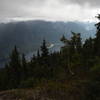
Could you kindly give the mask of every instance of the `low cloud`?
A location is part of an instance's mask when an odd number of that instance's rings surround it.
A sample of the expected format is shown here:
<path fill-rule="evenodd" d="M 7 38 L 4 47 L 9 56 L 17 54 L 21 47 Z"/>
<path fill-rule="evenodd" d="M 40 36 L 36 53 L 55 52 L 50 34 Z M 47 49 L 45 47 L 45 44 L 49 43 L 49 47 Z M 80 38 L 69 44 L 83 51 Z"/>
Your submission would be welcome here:
<path fill-rule="evenodd" d="M 59 0 L 60 2 L 73 4 L 77 4 L 82 6 L 87 5 L 91 6 L 89 7 L 94 7 L 99 8 L 100 6 L 100 0 Z"/>
<path fill-rule="evenodd" d="M 0 0 L 0 20 L 3 21 L 3 20 L 5 21 L 11 19 L 9 20 L 17 19 L 15 20 L 35 19 L 51 20 L 58 21 L 70 21 L 77 20 L 81 21 L 86 20 L 94 20 L 95 17 L 94 16 L 99 13 L 99 7 L 100 1 L 98 0 Z"/>

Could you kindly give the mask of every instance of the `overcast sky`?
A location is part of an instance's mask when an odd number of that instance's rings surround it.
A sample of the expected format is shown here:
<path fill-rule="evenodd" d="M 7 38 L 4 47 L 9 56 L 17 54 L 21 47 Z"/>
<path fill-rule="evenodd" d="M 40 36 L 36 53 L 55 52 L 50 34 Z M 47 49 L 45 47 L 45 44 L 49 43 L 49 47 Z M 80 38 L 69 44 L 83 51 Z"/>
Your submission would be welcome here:
<path fill-rule="evenodd" d="M 16 20 L 20 20 L 37 19 L 43 20 L 60 21 L 94 21 L 96 20 L 95 17 L 100 11 L 100 0 L 0 0 L 0 21 Z"/>

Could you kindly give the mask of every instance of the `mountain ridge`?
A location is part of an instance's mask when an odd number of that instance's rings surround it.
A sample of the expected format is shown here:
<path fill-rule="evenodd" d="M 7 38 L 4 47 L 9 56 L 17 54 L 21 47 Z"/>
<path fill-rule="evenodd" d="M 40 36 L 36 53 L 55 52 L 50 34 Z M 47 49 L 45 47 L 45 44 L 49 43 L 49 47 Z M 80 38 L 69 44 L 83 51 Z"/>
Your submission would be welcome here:
<path fill-rule="evenodd" d="M 72 37 L 71 36 L 71 31 L 78 32 L 76 33 L 81 33 L 83 39 L 89 38 L 90 36 L 93 37 L 95 36 L 95 29 L 94 24 L 96 23 L 75 22 L 54 22 L 39 20 L 35 20 L 33 21 L 25 21 L 17 22 L 1 23 L 0 26 L 0 55 L 0 59 L 3 59 L 7 57 L 15 45 L 18 47 L 21 53 L 26 53 L 24 54 L 31 52 L 36 51 L 40 46 L 43 39 L 46 39 L 47 42 L 54 43 L 61 43 L 60 40 L 60 39 L 63 34 L 68 38 Z"/>

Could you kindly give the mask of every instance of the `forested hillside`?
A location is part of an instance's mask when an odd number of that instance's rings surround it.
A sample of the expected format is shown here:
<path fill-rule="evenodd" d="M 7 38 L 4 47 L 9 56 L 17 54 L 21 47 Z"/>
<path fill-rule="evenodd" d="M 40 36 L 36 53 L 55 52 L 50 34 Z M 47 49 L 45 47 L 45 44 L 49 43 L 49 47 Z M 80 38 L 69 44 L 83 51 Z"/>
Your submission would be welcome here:
<path fill-rule="evenodd" d="M 27 61 L 27 60 L 24 53 L 20 54 L 19 50 L 15 44 L 15 46 L 10 54 L 8 63 L 6 63 L 5 67 L 0 69 L 0 90 L 2 91 L 6 90 L 6 92 L 2 92 L 0 93 L 2 100 L 8 100 L 9 97 L 11 97 L 11 100 L 19 99 L 26 100 L 68 100 L 99 100 L 100 98 L 100 46 L 100 15 L 97 16 L 97 17 L 99 21 L 95 26 L 97 30 L 96 33 L 96 37 L 91 37 L 85 40 L 84 44 L 81 37 L 81 33 L 71 31 L 71 38 L 66 37 L 68 36 L 62 35 L 60 39 L 60 40 L 64 45 L 62 46 L 60 51 L 56 51 L 52 53 L 48 49 L 46 40 L 44 39 L 41 46 L 39 50 L 37 50 L 37 55 L 32 54 L 34 55 L 33 56 L 30 61 Z"/>
<path fill-rule="evenodd" d="M 56 47 L 60 49 L 61 45 L 60 38 L 62 35 L 63 33 L 68 39 L 71 35 L 71 31 L 72 31 L 76 32 L 81 33 L 83 40 L 90 37 L 90 36 L 94 37 L 95 33 L 95 30 L 94 23 L 82 22 L 55 22 L 45 21 L 37 20 L 37 21 L 13 22 L 7 23 L 3 24 L 5 23 L 0 24 L 0 66 L 1 68 L 8 59 L 8 55 L 11 51 L 13 48 L 15 44 L 20 51 L 20 53 L 25 53 L 27 55 L 31 53 L 32 52 L 36 52 L 40 47 L 42 40 L 45 38 L 47 42 L 55 44 Z M 57 48 L 56 52 L 58 50 Z M 60 46 L 57 46 L 58 45 Z"/>

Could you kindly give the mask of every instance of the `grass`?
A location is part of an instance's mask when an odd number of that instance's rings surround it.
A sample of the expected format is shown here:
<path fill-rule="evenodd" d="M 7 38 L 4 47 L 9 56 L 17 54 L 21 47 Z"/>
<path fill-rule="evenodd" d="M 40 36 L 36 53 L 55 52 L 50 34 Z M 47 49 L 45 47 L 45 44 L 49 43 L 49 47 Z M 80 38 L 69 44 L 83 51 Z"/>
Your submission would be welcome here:
<path fill-rule="evenodd" d="M 68 83 L 66 82 L 63 83 L 59 82 L 48 81 L 48 82 L 43 84 L 43 83 L 38 86 L 34 88 L 22 89 L 16 89 L 5 91 L 0 92 L 0 100 L 87 100 L 87 96 L 86 87 L 87 89 L 86 81 L 73 81 L 72 83 L 72 81 Z"/>

